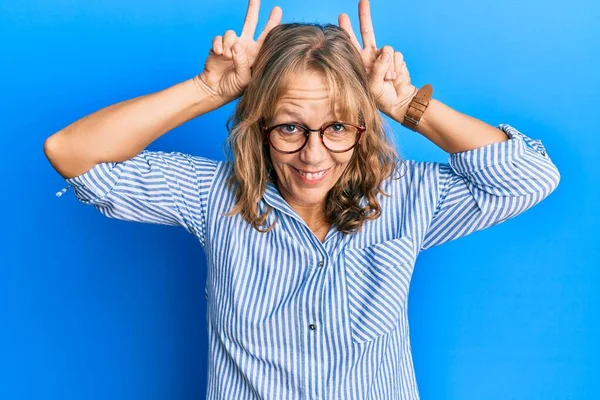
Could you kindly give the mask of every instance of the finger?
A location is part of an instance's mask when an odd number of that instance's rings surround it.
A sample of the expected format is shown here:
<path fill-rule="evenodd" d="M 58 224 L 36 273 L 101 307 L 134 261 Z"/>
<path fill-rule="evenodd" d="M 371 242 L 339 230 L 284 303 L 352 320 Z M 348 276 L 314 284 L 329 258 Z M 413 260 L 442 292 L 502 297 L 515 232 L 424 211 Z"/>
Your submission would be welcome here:
<path fill-rule="evenodd" d="M 408 70 L 406 68 L 406 64 L 405 64 L 403 56 L 401 52 L 395 52 L 394 55 L 394 59 L 395 71 L 396 77 L 393 79 L 400 80 L 406 80 L 408 74 Z"/>
<path fill-rule="evenodd" d="M 392 59 L 384 76 L 385 81 L 386 80 L 393 80 L 394 78 L 395 68 L 394 63 L 394 59 L 392 56 Z M 382 54 L 383 54 L 384 50 L 391 51 L 391 55 L 393 56 L 393 49 L 389 46 L 385 46 L 375 52 L 376 59 Z"/>
<path fill-rule="evenodd" d="M 393 59 L 393 52 L 389 46 L 384 46 L 379 57 L 376 60 L 371 71 L 370 77 L 372 82 L 380 82 L 384 80 L 389 69 L 391 63 Z"/>
<path fill-rule="evenodd" d="M 340 27 L 348 33 L 354 45 L 360 50 L 362 49 L 362 48 L 353 30 L 349 16 L 347 14 L 343 13 L 338 18 L 338 23 Z"/>
<path fill-rule="evenodd" d="M 233 59 L 234 64 L 236 73 L 242 82 L 245 83 L 250 80 L 251 72 L 248 59 L 247 54 L 243 45 L 239 41 L 233 45 L 232 49 Z"/>
<path fill-rule="evenodd" d="M 276 5 L 272 10 L 268 20 L 262 32 L 257 40 L 258 43 L 262 43 L 267 34 L 275 27 L 280 24 L 282 17 L 282 9 Z"/>
<path fill-rule="evenodd" d="M 258 21 L 259 12 L 260 4 L 260 0 L 249 0 L 248 6 L 243 27 L 241 37 L 247 37 L 253 39 Z"/>
<path fill-rule="evenodd" d="M 395 70 L 395 66 L 393 57 L 386 73 L 386 80 L 394 80 L 396 76 Z"/>
<path fill-rule="evenodd" d="M 227 31 L 226 31 L 223 37 L 223 55 L 228 58 L 231 58 L 232 56 L 231 48 L 233 45 L 237 40 L 238 39 L 236 34 L 234 30 L 229 30 Z"/>
<path fill-rule="evenodd" d="M 391 54 L 390 52 L 391 60 L 391 61 L 389 65 L 387 74 L 389 75 L 388 80 L 392 81 L 393 80 L 395 79 L 395 70 L 396 68 L 395 63 L 394 50 L 390 48 Z"/>
<path fill-rule="evenodd" d="M 359 14 L 360 28 L 363 44 L 363 48 L 372 47 L 376 48 L 376 42 L 375 37 L 370 11 L 370 7 L 369 0 L 361 0 L 359 3 Z"/>
<path fill-rule="evenodd" d="M 212 48 L 213 52 L 218 55 L 222 55 L 223 51 L 222 36 L 217 36 L 213 38 Z"/>

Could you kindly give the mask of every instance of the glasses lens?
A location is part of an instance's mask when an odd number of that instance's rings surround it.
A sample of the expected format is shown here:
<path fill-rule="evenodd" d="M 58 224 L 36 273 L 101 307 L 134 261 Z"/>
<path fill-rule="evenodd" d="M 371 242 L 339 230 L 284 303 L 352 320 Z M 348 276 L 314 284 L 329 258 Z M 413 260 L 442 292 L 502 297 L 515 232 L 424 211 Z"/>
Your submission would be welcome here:
<path fill-rule="evenodd" d="M 358 130 L 355 126 L 341 123 L 334 123 L 325 128 L 323 139 L 325 146 L 331 150 L 336 151 L 343 151 L 352 148 L 356 142 Z"/>
<path fill-rule="evenodd" d="M 297 150 L 303 146 L 306 139 L 306 132 L 304 128 L 298 125 L 292 124 L 285 124 L 275 127 L 270 134 L 270 139 L 272 146 L 279 150 L 284 152 Z"/>

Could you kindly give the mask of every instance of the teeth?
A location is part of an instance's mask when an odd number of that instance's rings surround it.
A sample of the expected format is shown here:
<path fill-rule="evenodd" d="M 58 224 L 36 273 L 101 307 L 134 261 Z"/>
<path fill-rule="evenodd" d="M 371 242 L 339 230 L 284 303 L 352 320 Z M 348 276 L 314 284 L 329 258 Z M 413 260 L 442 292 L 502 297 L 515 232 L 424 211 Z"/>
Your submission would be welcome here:
<path fill-rule="evenodd" d="M 300 173 L 302 175 L 308 179 L 309 180 L 314 180 L 319 178 L 322 177 L 326 170 L 318 172 L 319 173 L 308 173 L 298 170 Z"/>

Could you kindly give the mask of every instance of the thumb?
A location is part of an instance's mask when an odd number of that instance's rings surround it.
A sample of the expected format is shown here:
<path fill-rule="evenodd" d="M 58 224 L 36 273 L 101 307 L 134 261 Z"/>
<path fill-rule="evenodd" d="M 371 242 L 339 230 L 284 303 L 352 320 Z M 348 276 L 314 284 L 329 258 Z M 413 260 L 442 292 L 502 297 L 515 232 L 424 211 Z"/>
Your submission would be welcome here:
<path fill-rule="evenodd" d="M 390 62 L 392 58 L 390 51 L 389 46 L 385 46 L 382 50 L 379 56 L 373 65 L 371 73 L 371 82 L 381 82 L 384 80 L 386 72 L 388 71 Z"/>
<path fill-rule="evenodd" d="M 235 71 L 241 81 L 245 83 L 249 81 L 251 73 L 248 57 L 244 47 L 241 43 L 237 42 L 232 47 L 233 58 L 233 62 L 235 67 Z"/>

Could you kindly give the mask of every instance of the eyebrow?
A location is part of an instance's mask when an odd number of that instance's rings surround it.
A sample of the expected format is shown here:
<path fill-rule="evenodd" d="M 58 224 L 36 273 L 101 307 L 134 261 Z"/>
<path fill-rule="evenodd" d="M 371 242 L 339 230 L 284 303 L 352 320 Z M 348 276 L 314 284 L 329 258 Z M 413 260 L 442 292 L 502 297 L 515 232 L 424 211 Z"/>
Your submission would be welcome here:
<path fill-rule="evenodd" d="M 283 114 L 294 117 L 300 119 L 298 120 L 302 119 L 301 115 L 298 113 L 286 108 L 279 110 L 274 116 L 274 117 L 278 117 L 279 115 Z"/>
<path fill-rule="evenodd" d="M 293 117 L 298 119 L 296 120 L 303 122 L 302 120 L 303 120 L 302 116 L 298 113 L 293 111 L 293 110 L 286 108 L 282 108 L 273 116 L 273 120 L 274 119 L 281 116 L 280 115 L 284 114 Z M 328 119 L 328 121 L 335 121 L 337 120 L 334 115 L 333 119 Z"/>

